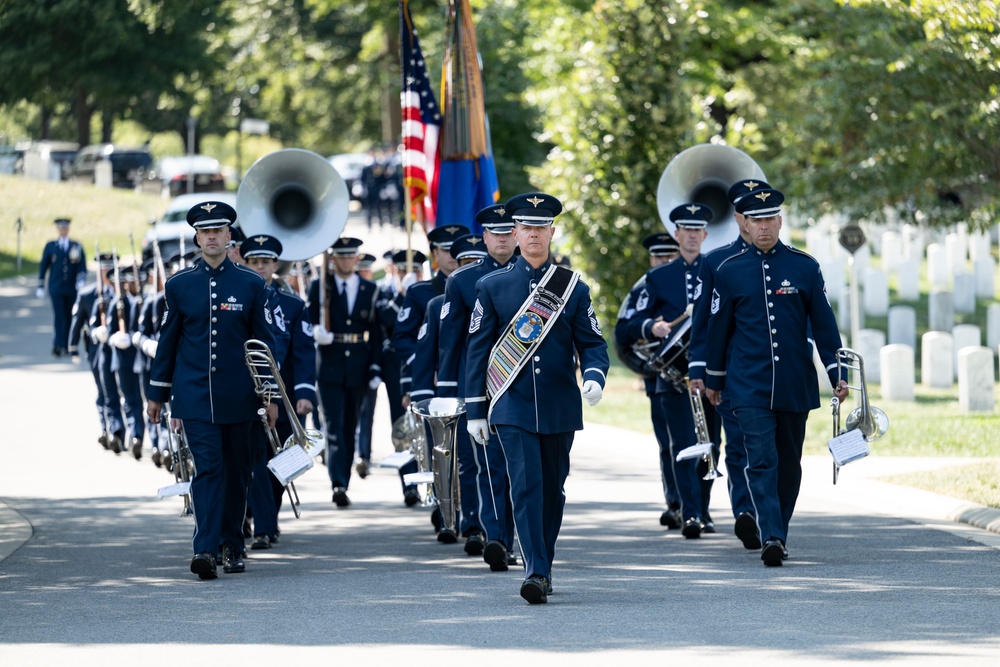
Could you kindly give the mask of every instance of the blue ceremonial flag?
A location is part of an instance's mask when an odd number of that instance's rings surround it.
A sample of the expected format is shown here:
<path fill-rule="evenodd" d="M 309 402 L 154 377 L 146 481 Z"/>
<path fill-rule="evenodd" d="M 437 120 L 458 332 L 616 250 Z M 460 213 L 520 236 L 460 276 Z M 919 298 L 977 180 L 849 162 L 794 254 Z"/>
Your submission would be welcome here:
<path fill-rule="evenodd" d="M 436 220 L 438 225 L 461 224 L 480 234 L 484 231 L 475 221 L 475 214 L 483 208 L 499 201 L 499 189 L 485 108 L 484 88 L 475 31 L 469 0 L 450 0 L 446 48 L 442 74 L 441 94 L 443 115 L 439 153 L 440 163 L 436 204 Z"/>

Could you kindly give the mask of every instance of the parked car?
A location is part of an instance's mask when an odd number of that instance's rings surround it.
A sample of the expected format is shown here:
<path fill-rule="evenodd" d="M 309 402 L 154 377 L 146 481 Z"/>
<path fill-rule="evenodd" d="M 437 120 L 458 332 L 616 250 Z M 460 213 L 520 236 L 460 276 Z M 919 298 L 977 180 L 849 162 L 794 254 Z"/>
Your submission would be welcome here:
<path fill-rule="evenodd" d="M 222 202 L 236 207 L 236 194 L 228 192 L 209 193 L 182 194 L 173 199 L 159 220 L 155 220 L 152 228 L 146 235 L 143 241 L 142 255 L 144 260 L 154 255 L 153 240 L 157 240 L 162 258 L 166 261 L 170 256 L 179 251 L 181 239 L 183 236 L 186 250 L 194 249 L 194 229 L 186 222 L 186 216 L 191 207 L 209 200 Z"/>
<path fill-rule="evenodd" d="M 361 200 L 364 195 L 364 189 L 361 180 L 362 169 L 372 160 L 367 154 L 359 153 L 333 155 L 327 158 L 343 179 L 352 199 Z"/>
<path fill-rule="evenodd" d="M 117 187 L 134 187 L 135 173 L 140 169 L 148 168 L 152 162 L 152 157 L 147 148 L 129 148 L 121 147 L 111 144 L 95 144 L 86 146 L 80 150 L 73 162 L 69 180 L 82 183 L 95 183 L 95 173 L 97 164 L 102 161 L 110 161 L 112 172 L 112 186 Z"/>
<path fill-rule="evenodd" d="M 135 186 L 137 190 L 161 194 L 166 199 L 188 193 L 189 175 L 191 176 L 192 192 L 196 193 L 224 191 L 226 187 L 225 180 L 219 161 L 209 156 L 201 155 L 189 155 L 187 156 L 173 156 L 160 158 L 147 168 L 139 169 L 135 176 Z"/>
<path fill-rule="evenodd" d="M 32 144 L 24 154 L 24 171 L 27 176 L 44 179 L 65 180 L 69 178 L 74 160 L 79 150 L 79 145 L 74 142 L 42 140 Z M 56 169 L 58 169 L 58 179 L 56 179 Z"/>

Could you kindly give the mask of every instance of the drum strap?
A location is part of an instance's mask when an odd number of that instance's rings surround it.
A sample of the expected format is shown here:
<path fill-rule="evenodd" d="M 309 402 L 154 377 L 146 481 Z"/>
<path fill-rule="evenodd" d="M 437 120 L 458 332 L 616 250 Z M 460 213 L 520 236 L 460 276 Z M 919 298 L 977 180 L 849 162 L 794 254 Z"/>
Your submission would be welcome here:
<path fill-rule="evenodd" d="M 552 265 L 506 327 L 491 351 L 487 374 L 486 388 L 490 416 L 497 401 L 510 386 L 544 339 L 560 315 L 579 278 L 579 274 L 564 267 Z"/>

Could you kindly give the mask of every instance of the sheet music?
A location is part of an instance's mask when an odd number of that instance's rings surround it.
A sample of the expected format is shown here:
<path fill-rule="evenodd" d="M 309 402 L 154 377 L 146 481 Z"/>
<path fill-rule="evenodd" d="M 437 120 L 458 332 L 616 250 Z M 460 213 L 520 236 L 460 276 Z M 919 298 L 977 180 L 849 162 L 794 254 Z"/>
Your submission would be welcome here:
<path fill-rule="evenodd" d="M 267 466 L 283 486 L 295 479 L 312 467 L 314 463 L 312 459 L 300 445 L 293 445 L 275 456 L 268 462 Z"/>
<path fill-rule="evenodd" d="M 702 457 L 710 453 L 712 448 L 712 443 L 701 443 L 682 449 L 676 456 L 677 461 Z"/>
<path fill-rule="evenodd" d="M 434 483 L 434 473 L 430 471 L 426 472 L 408 473 L 403 476 L 403 483 L 407 485 L 426 483 Z"/>
<path fill-rule="evenodd" d="M 380 467 L 400 468 L 415 459 L 414 455 L 408 451 L 394 452 L 380 461 Z"/>
<path fill-rule="evenodd" d="M 182 495 L 188 493 L 190 488 L 190 482 L 180 482 L 158 489 L 157 493 L 157 497 L 161 499 L 174 496 Z"/>
<path fill-rule="evenodd" d="M 869 455 L 870 449 L 863 433 L 858 429 L 853 429 L 833 438 L 828 441 L 828 447 L 832 455 L 837 466 L 843 466 L 850 462 L 863 458 Z"/>

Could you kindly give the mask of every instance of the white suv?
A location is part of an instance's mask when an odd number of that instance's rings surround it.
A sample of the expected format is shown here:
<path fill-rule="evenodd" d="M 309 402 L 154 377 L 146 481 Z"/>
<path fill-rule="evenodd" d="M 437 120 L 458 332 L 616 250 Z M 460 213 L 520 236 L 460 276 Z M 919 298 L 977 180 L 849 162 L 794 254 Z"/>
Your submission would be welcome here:
<path fill-rule="evenodd" d="M 179 251 L 181 238 L 183 235 L 186 250 L 194 249 L 194 230 L 186 221 L 187 212 L 194 206 L 206 201 L 219 201 L 236 207 L 236 194 L 228 192 L 211 192 L 179 195 L 172 200 L 162 217 L 154 222 L 153 228 L 147 233 L 143 243 L 142 255 L 145 260 L 153 255 L 152 243 L 155 238 L 159 246 L 161 255 L 165 261 L 172 255 Z"/>

